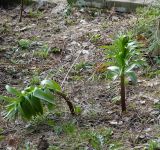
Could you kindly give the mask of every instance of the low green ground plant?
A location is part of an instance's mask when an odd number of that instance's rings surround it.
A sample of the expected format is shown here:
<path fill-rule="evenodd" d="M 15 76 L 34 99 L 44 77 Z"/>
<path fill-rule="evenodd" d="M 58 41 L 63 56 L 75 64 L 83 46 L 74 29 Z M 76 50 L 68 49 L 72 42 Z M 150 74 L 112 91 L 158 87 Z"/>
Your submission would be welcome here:
<path fill-rule="evenodd" d="M 35 75 L 31 78 L 30 83 L 32 85 L 38 85 L 40 82 L 40 77 L 36 75 Z"/>
<path fill-rule="evenodd" d="M 30 16 L 28 17 L 34 18 L 38 18 L 42 16 L 44 14 L 40 11 L 38 10 L 32 11 L 34 10 L 30 10 L 28 15 Z"/>
<path fill-rule="evenodd" d="M 159 52 L 160 46 L 160 14 L 160 5 L 159 0 L 155 1 L 157 2 L 156 5 L 146 7 L 140 8 L 137 9 L 137 13 L 138 17 L 136 24 L 133 31 L 134 35 L 138 37 L 136 38 L 139 39 L 144 45 L 144 53 L 151 55 L 150 54 L 154 57 L 160 55 L 160 50 Z"/>
<path fill-rule="evenodd" d="M 149 141 L 148 150 L 159 150 L 160 148 L 160 143 L 158 141 L 154 140 L 151 140 Z"/>
<path fill-rule="evenodd" d="M 31 43 L 31 41 L 27 39 L 22 39 L 18 41 L 18 44 L 20 48 L 24 50 L 24 49 L 28 49 L 30 47 Z"/>
<path fill-rule="evenodd" d="M 99 41 L 101 38 L 101 34 L 94 34 L 91 38 L 91 42 L 95 43 Z"/>
<path fill-rule="evenodd" d="M 92 64 L 88 62 L 82 61 L 74 65 L 74 67 L 75 71 L 80 72 L 83 70 L 88 69 L 92 67 Z"/>
<path fill-rule="evenodd" d="M 46 59 L 49 55 L 50 51 L 50 47 L 49 49 L 48 45 L 44 45 L 38 50 L 34 51 L 34 56 L 38 56 L 38 57 Z"/>
<path fill-rule="evenodd" d="M 59 141 L 61 142 L 50 146 L 49 150 L 60 149 L 61 149 L 64 145 L 66 150 L 73 149 L 81 150 L 82 149 L 87 149 L 90 147 L 91 149 L 100 150 L 104 149 L 115 150 L 116 150 L 117 147 L 117 150 L 121 147 L 122 149 L 122 145 L 119 143 L 115 141 L 113 143 L 112 138 L 113 133 L 112 129 L 103 127 L 100 127 L 97 129 L 92 128 L 88 129 L 79 128 L 77 125 L 72 122 L 67 122 L 69 123 L 62 124 L 61 126 L 57 126 L 58 131 L 60 131 L 60 134 L 57 135 L 61 138 L 62 134 L 65 140 Z M 64 144 L 61 144 L 62 143 Z"/>

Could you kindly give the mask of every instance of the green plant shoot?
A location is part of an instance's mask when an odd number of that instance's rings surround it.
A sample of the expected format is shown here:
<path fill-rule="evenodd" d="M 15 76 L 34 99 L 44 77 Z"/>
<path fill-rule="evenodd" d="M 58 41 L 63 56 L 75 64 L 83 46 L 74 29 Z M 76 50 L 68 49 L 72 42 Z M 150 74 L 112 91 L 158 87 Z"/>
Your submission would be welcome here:
<path fill-rule="evenodd" d="M 107 60 L 110 61 L 111 66 L 107 68 L 112 74 L 113 81 L 119 77 L 120 78 L 120 82 L 121 92 L 120 91 L 121 97 L 121 105 L 123 113 L 125 110 L 126 112 L 126 107 L 125 88 L 125 81 L 126 77 L 129 77 L 134 84 L 136 83 L 137 79 L 135 72 L 134 73 L 133 69 L 139 66 L 144 62 L 140 57 L 142 58 L 140 54 L 140 52 L 137 48 L 137 43 L 134 41 L 130 40 L 129 36 L 123 35 L 121 35 L 118 39 L 114 41 L 113 45 L 109 46 L 103 46 L 101 47 L 107 49 L 106 53 L 107 59 Z"/>
<path fill-rule="evenodd" d="M 57 94 L 64 98 L 68 105 L 70 109 L 72 114 L 74 114 L 74 109 L 72 104 L 69 100 L 64 93 L 62 93 L 60 85 L 56 82 L 52 80 L 43 80 L 39 86 L 30 86 L 21 91 L 17 90 L 17 89 L 12 87 L 8 85 L 6 85 L 6 89 L 8 93 L 12 95 L 13 96 L 4 96 L 0 95 L 0 100 L 2 100 L 6 101 L 6 110 L 5 117 L 9 119 L 15 119 L 18 117 L 29 120 L 38 115 L 42 115 L 44 106 L 46 106 L 49 108 L 47 109 L 53 108 L 52 106 L 56 105 L 55 100 L 56 94 Z"/>

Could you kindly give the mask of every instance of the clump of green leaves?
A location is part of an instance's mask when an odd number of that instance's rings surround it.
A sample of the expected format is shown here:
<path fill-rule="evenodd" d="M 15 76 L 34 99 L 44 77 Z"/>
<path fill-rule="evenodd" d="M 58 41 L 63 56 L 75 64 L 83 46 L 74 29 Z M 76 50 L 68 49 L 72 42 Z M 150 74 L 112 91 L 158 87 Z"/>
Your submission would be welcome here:
<path fill-rule="evenodd" d="M 159 17 L 160 11 L 160 5 L 158 1 L 158 0 L 157 1 L 158 3 L 154 6 L 150 6 L 142 8 L 138 8 L 137 10 L 137 14 L 139 17 L 137 22 L 135 26 L 133 31 L 135 36 L 139 37 L 139 35 L 143 35 L 145 39 L 147 39 L 144 44 L 148 46 L 146 48 L 145 46 L 146 53 L 150 53 L 154 56 L 156 56 L 160 55 L 159 48 L 160 50 L 160 21 Z"/>
<path fill-rule="evenodd" d="M 38 49 L 39 50 L 34 51 L 34 55 L 39 57 L 42 58 L 46 59 L 49 55 L 49 54 L 54 53 L 52 54 L 57 54 L 61 52 L 61 49 L 57 47 L 52 48 L 50 47 L 46 44 L 44 45 Z"/>
<path fill-rule="evenodd" d="M 22 39 L 18 41 L 18 44 L 21 49 L 28 49 L 30 47 L 31 43 L 31 41 L 27 39 Z"/>
<path fill-rule="evenodd" d="M 77 1 L 78 0 L 67 0 L 67 2 L 69 6 L 73 6 Z"/>
<path fill-rule="evenodd" d="M 63 128 L 62 126 L 64 132 L 67 134 L 73 134 L 76 130 L 76 126 L 74 122 L 71 122 L 63 124 Z"/>
<path fill-rule="evenodd" d="M 149 143 L 148 150 L 156 150 L 160 149 L 160 143 L 159 142 L 155 140 L 153 140 L 149 141 Z"/>
<path fill-rule="evenodd" d="M 72 26 L 76 24 L 75 20 L 73 20 L 73 19 L 68 17 L 68 18 L 65 19 L 65 25 L 68 26 Z"/>
<path fill-rule="evenodd" d="M 31 84 L 32 85 L 36 85 L 40 83 L 40 79 L 39 76 L 35 75 L 31 78 L 30 82 Z"/>
<path fill-rule="evenodd" d="M 63 141 L 63 145 L 59 143 L 53 146 L 49 146 L 51 147 L 48 149 L 53 149 L 57 148 L 58 149 L 62 149 L 65 145 L 66 149 L 87 149 L 90 147 L 91 149 L 100 150 L 104 149 L 109 148 L 111 143 L 113 142 L 111 137 L 112 137 L 113 132 L 112 129 L 108 128 L 103 128 L 99 127 L 98 129 L 88 129 L 78 128 L 74 122 L 70 122 L 66 123 L 62 124 L 64 125 L 56 126 L 57 128 L 56 132 L 59 131 L 62 135 L 63 133 L 63 137 L 65 137 L 65 141 Z M 61 135 L 60 138 L 62 137 Z M 117 148 L 118 150 L 118 145 Z"/>
<path fill-rule="evenodd" d="M 61 49 L 57 47 L 54 47 L 53 49 L 52 47 L 50 51 L 53 53 L 60 53 L 61 51 Z"/>
<path fill-rule="evenodd" d="M 79 72 L 88 68 L 91 68 L 92 66 L 92 64 L 88 62 L 80 62 L 74 65 L 75 72 L 76 71 L 78 71 Z"/>
<path fill-rule="evenodd" d="M 85 1 L 83 0 L 67 0 L 68 6 L 73 7 L 76 3 L 77 6 L 81 7 L 85 5 Z"/>
<path fill-rule="evenodd" d="M 139 16 L 137 23 L 135 27 L 135 33 L 138 34 L 144 33 L 145 35 L 145 36 L 149 37 L 147 36 L 151 36 L 152 32 L 152 31 L 154 28 L 155 22 L 159 16 L 160 12 L 160 5 L 155 6 L 157 7 L 152 7 L 150 6 L 141 8 L 137 8 L 136 13 L 137 11 L 137 15 Z"/>
<path fill-rule="evenodd" d="M 101 34 L 96 34 L 92 36 L 91 37 L 91 42 L 95 43 L 99 41 L 101 38 Z"/>
<path fill-rule="evenodd" d="M 42 12 L 38 10 L 35 11 L 31 10 L 29 12 L 29 17 L 36 18 L 40 18 L 38 17 L 42 16 Z"/>
<path fill-rule="evenodd" d="M 114 42 L 113 45 L 109 46 L 101 46 L 106 49 L 106 55 L 107 61 L 110 61 L 110 67 L 108 67 L 108 69 L 111 73 L 113 80 L 117 79 L 118 77 L 120 78 L 120 82 L 121 92 L 120 91 L 121 97 L 121 101 L 122 111 L 126 111 L 125 86 L 125 81 L 128 76 L 134 84 L 136 83 L 137 79 L 135 72 L 132 70 L 143 64 L 144 62 L 141 57 L 140 50 L 136 49 L 138 48 L 137 45 L 136 41 L 131 40 L 129 36 L 124 35 L 120 35 Z"/>
<path fill-rule="evenodd" d="M 105 145 L 110 143 L 110 139 L 113 133 L 112 129 L 108 128 L 110 129 L 101 128 L 103 129 L 98 130 L 100 131 L 92 130 L 91 131 L 89 130 L 81 133 L 81 135 L 84 139 L 88 139 L 89 143 L 89 146 L 90 144 L 92 148 L 99 150 L 103 149 L 105 149 L 103 148 L 107 146 Z"/>
<path fill-rule="evenodd" d="M 50 50 L 51 49 L 47 46 L 49 45 L 43 45 L 40 49 L 34 52 L 34 55 L 42 58 L 47 58 L 49 54 Z"/>
<path fill-rule="evenodd" d="M 55 102 L 56 96 L 55 94 L 57 93 L 64 98 L 69 106 L 72 110 L 72 114 L 74 114 L 74 109 L 72 104 L 69 100 L 64 93 L 62 93 L 60 85 L 56 82 L 52 80 L 43 80 L 39 86 L 30 86 L 21 91 L 15 88 L 8 85 L 6 85 L 6 89 L 8 93 L 12 95 L 13 96 L 4 96 L 0 95 L 0 100 L 5 100 L 7 104 L 6 103 L 6 108 L 5 117 L 9 119 L 14 119 L 18 117 L 29 120 L 36 116 L 41 115 L 42 115 L 44 110 L 44 106 L 47 106 L 48 109 L 53 109 L 56 104 Z"/>
<path fill-rule="evenodd" d="M 149 40 L 150 40 L 149 43 L 150 41 L 149 48 L 148 47 L 150 53 L 151 51 L 154 56 L 158 56 L 159 55 L 160 57 L 160 18 L 158 19 L 157 20 L 156 27 L 153 32 Z"/>
<path fill-rule="evenodd" d="M 1 135 L 2 131 L 3 133 L 3 128 L 0 128 L 0 142 L 5 139 L 5 136 Z"/>
<path fill-rule="evenodd" d="M 155 102 L 154 106 L 156 109 L 160 111 L 160 101 L 156 103 Z"/>
<path fill-rule="evenodd" d="M 1 135 L 0 136 L 0 142 L 4 140 L 5 138 L 5 136 Z"/>

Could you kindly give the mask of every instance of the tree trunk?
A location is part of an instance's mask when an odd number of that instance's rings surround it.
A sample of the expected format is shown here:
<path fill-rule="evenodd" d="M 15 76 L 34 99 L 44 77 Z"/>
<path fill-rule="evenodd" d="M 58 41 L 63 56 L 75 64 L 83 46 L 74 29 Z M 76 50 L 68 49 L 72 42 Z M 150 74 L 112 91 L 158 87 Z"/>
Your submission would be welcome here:
<path fill-rule="evenodd" d="M 121 93 L 120 91 L 121 97 L 121 102 L 122 112 L 125 112 L 126 110 L 125 96 L 125 77 L 123 73 L 121 76 L 121 84 L 120 82 L 121 86 Z"/>

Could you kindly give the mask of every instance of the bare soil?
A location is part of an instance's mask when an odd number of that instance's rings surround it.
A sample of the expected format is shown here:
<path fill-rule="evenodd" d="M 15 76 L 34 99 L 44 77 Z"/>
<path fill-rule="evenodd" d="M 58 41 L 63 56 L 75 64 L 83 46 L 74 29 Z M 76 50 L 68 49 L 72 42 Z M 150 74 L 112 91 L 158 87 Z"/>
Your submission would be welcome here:
<path fill-rule="evenodd" d="M 85 8 L 73 8 L 70 15 L 66 16 L 66 4 L 58 1 L 54 3 L 47 3 L 42 6 L 35 4 L 31 6 L 26 6 L 24 12 L 23 21 L 19 24 L 19 7 L 6 10 L 1 8 L 0 9 L 0 74 L 1 78 L 0 83 L 0 94 L 6 94 L 5 85 L 8 84 L 18 88 L 22 88 L 28 85 L 33 77 L 38 76 L 42 79 L 47 77 L 55 80 L 62 84 L 63 89 L 69 96 L 74 105 L 82 107 L 82 112 L 80 116 L 72 118 L 67 107 L 64 103 L 60 109 L 62 116 L 57 119 L 57 123 L 75 119 L 78 127 L 81 131 L 84 128 L 112 128 L 113 131 L 112 140 L 121 142 L 123 146 L 122 150 L 143 149 L 147 146 L 148 141 L 156 139 L 160 141 L 160 130 L 159 125 L 160 115 L 160 111 L 155 107 L 155 103 L 158 103 L 160 99 L 160 80 L 157 75 L 151 78 L 147 77 L 147 71 L 137 71 L 138 77 L 138 81 L 137 85 L 127 85 L 127 112 L 122 115 L 119 100 L 119 81 L 111 82 L 105 78 L 105 66 L 102 65 L 106 62 L 104 51 L 99 47 L 103 45 L 108 45 L 112 43 L 113 39 L 117 33 L 132 29 L 137 19 L 136 14 L 127 14 L 115 12 L 112 10 L 101 10 Z M 29 123 L 25 123 L 19 120 L 14 122 L 6 121 L 1 112 L 0 127 L 3 130 L 0 136 L 4 136 L 4 139 L 0 141 L 0 149 L 7 149 L 9 146 L 13 149 L 18 146 L 20 150 L 23 149 L 24 144 L 28 141 L 33 145 L 38 145 L 41 136 L 44 135 L 52 146 L 58 140 L 63 143 L 66 139 L 56 136 L 52 128 L 43 121 L 41 125 L 34 127 L 29 131 L 27 127 Z M 49 52 L 49 55 L 45 58 L 35 55 L 35 52 L 39 50 L 40 46 L 46 44 L 52 49 L 57 48 L 61 52 Z M 18 43 L 19 39 L 29 39 L 32 43 L 29 49 L 23 50 L 19 48 Z M 74 149 L 64 144 L 59 149 L 69 150 Z M 81 67 L 82 62 L 89 64 L 87 67 Z M 55 121 L 54 114 L 47 116 Z M 2 112 L 4 109 L 4 104 L 0 105 Z M 96 35 L 100 35 L 100 38 L 96 38 Z M 108 146 L 102 149 L 107 150 Z M 12 144 L 12 139 L 14 139 Z"/>

